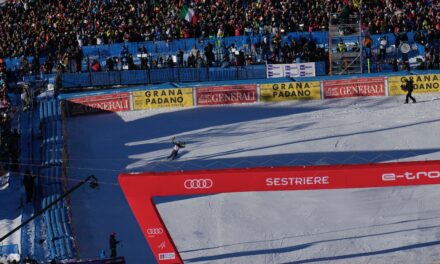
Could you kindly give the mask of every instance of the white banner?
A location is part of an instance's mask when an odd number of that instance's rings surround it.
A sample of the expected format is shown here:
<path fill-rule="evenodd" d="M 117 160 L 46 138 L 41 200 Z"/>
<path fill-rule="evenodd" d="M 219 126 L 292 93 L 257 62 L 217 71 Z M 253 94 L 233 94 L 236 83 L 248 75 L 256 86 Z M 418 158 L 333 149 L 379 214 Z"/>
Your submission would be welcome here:
<path fill-rule="evenodd" d="M 305 63 L 283 64 L 267 64 L 267 78 L 271 78 L 290 77 L 290 78 L 297 77 L 316 77 L 315 63 L 311 62 L 313 63 Z"/>

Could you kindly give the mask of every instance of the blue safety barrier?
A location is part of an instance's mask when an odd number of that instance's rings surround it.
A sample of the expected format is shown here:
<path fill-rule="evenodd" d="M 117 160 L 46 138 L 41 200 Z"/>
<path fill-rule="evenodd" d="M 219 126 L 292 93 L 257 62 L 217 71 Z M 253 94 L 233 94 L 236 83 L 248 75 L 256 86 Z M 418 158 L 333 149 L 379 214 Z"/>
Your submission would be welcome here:
<path fill-rule="evenodd" d="M 154 83 L 173 82 L 177 82 L 178 80 L 176 72 L 173 68 L 166 68 L 164 69 L 152 69 L 149 71 L 150 75 L 150 83 Z"/>
<path fill-rule="evenodd" d="M 120 81 L 121 85 L 126 85 L 143 84 L 148 83 L 148 79 L 147 72 L 144 70 L 134 70 L 132 71 L 124 71 L 120 72 Z"/>
<path fill-rule="evenodd" d="M 62 84 L 63 88 L 78 87 L 87 87 L 91 86 L 91 77 L 89 74 L 79 73 L 66 73 L 62 75 Z"/>
<path fill-rule="evenodd" d="M 78 73 L 71 73 L 63 74 L 62 81 L 63 88 L 78 88 L 92 86 L 106 86 L 125 85 L 146 84 L 150 83 L 154 84 L 170 82 L 204 82 L 209 81 L 232 80 L 259 79 L 266 78 L 266 65 L 248 65 L 250 66 L 222 68 L 165 68 L 146 70 L 116 71 L 104 72 Z M 60 116 L 57 109 L 52 108 L 48 114 L 44 112 L 48 106 L 43 104 L 43 116 Z M 57 106 L 58 102 L 52 103 Z"/>
<path fill-rule="evenodd" d="M 120 84 L 121 80 L 119 72 L 115 72 L 111 71 L 113 72 L 94 72 L 90 74 L 91 86 L 110 86 L 116 84 Z"/>

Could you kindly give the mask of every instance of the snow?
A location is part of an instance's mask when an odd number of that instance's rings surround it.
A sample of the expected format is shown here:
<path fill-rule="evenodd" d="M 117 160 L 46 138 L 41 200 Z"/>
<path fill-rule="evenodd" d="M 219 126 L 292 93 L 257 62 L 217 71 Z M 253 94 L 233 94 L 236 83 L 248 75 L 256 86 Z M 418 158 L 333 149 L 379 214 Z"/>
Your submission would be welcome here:
<path fill-rule="evenodd" d="M 21 186 L 19 178 L 16 174 L 11 174 L 8 186 L 0 191 L 0 237 L 2 237 L 12 230 L 16 227 L 20 225 L 22 220 L 22 209 L 21 207 L 25 204 L 22 200 L 24 190 Z M 0 246 L 17 245 L 20 252 L 21 234 L 19 230 L 8 237 L 0 243 Z M 9 259 L 13 260 L 16 256 L 14 254 L 10 254 L 7 256 L 0 256 L 0 260 Z"/>
<path fill-rule="evenodd" d="M 85 258 L 98 257 L 102 248 L 109 254 L 108 237 L 113 230 L 122 242 L 117 254 L 124 256 L 129 264 L 156 263 L 117 182 L 117 175 L 122 171 L 163 171 L 265 166 L 325 164 L 343 164 L 440 159 L 440 104 L 436 95 L 416 95 L 417 104 L 403 104 L 403 97 L 337 99 L 321 101 L 295 101 L 282 103 L 139 111 L 76 117 L 67 120 L 69 164 L 68 171 L 71 185 L 93 173 L 101 182 L 98 191 L 83 186 L 71 195 L 72 216 L 80 257 Z M 394 188 L 223 194 L 194 197 L 172 197 L 157 199 L 158 208 L 185 262 L 191 263 L 431 263 L 439 260 L 440 228 L 438 221 L 440 214 L 437 186 Z M 170 141 L 174 135 L 188 144 L 180 153 L 180 158 L 174 161 L 165 161 L 172 148 Z"/>

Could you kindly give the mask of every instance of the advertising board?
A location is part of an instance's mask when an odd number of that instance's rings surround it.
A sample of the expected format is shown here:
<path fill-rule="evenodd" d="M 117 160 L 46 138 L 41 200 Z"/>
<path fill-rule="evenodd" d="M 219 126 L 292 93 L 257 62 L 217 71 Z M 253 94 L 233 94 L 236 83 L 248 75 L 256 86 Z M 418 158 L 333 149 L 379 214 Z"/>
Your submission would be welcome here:
<path fill-rule="evenodd" d="M 304 99 L 308 100 L 313 99 L 321 99 L 320 82 L 292 82 L 288 83 L 284 83 L 264 84 L 260 85 L 260 101 L 267 102 L 276 102 L 292 100 L 300 100 Z"/>
<path fill-rule="evenodd" d="M 267 78 L 274 78 L 287 77 L 291 78 L 298 77 L 314 77 L 316 76 L 316 72 L 315 63 L 311 62 L 309 63 L 303 63 L 281 64 L 267 64 Z"/>
<path fill-rule="evenodd" d="M 378 78 L 363 78 L 340 80 L 332 80 L 323 82 L 324 86 L 324 99 L 337 98 L 355 97 L 362 96 L 385 96 L 385 85 L 383 76 Z"/>
<path fill-rule="evenodd" d="M 184 107 L 188 107 L 193 106 L 193 99 L 192 88 L 177 88 L 173 89 L 150 90 L 140 91 L 136 91 L 132 92 L 133 110 L 137 110 L 155 108 L 161 108 Z"/>
<path fill-rule="evenodd" d="M 253 103 L 257 102 L 257 90 L 256 85 L 236 85 L 234 86 L 218 86 L 199 88 L 196 89 L 196 101 L 197 105 L 219 105 L 232 104 L 249 103 Z"/>
<path fill-rule="evenodd" d="M 429 74 L 425 75 L 410 75 L 404 76 L 388 77 L 388 83 L 389 95 L 402 95 L 406 94 L 406 91 L 402 90 L 402 87 L 405 83 L 405 79 L 410 78 L 408 79 L 413 79 L 414 83 L 414 93 L 427 93 L 440 92 L 440 74 Z"/>
<path fill-rule="evenodd" d="M 67 111 L 70 116 L 108 112 L 130 111 L 130 96 L 128 92 L 122 92 L 124 93 L 111 94 L 107 94 L 88 96 L 76 98 L 71 98 L 67 100 Z"/>
<path fill-rule="evenodd" d="M 440 184 L 440 161 L 423 161 L 421 162 L 404 162 L 367 164 L 363 165 L 337 165 L 315 166 L 281 167 L 267 167 L 219 170 L 184 171 L 158 173 L 154 172 L 137 173 L 133 174 L 123 173 L 119 175 L 119 182 L 131 208 L 150 247 L 158 263 L 174 264 L 183 262 L 173 241 L 153 202 L 153 197 L 162 196 L 206 195 L 221 193 L 272 191 L 321 190 L 328 189 L 355 188 L 368 188 Z"/>

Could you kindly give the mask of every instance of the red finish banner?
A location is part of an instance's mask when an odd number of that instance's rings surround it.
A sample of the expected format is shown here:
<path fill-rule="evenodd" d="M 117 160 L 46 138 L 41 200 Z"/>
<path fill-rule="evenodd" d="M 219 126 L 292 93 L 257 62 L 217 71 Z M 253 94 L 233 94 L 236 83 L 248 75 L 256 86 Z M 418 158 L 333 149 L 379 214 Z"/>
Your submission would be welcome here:
<path fill-rule="evenodd" d="M 165 173 L 145 173 L 127 174 L 123 173 L 119 175 L 119 181 L 122 189 L 147 241 L 159 263 L 183 263 L 175 245 L 162 220 L 153 202 L 152 198 L 156 196 L 168 196 L 260 191 L 310 190 L 327 189 L 384 187 L 418 185 L 440 184 L 440 161 L 427 161 L 423 162 L 385 163 L 379 164 L 322 166 L 283 167 L 240 169 L 232 169 L 205 171 L 171 172 Z"/>
<path fill-rule="evenodd" d="M 257 90 L 256 85 L 238 85 L 236 86 L 217 86 L 201 88 L 196 88 L 196 99 L 197 105 L 221 105 L 232 104 L 249 103 L 253 103 L 257 102 Z"/>
<path fill-rule="evenodd" d="M 324 99 L 335 98 L 355 97 L 362 96 L 385 96 L 385 86 L 383 77 L 379 77 L 377 78 L 366 78 L 354 79 L 340 80 L 324 81 Z"/>
<path fill-rule="evenodd" d="M 109 112 L 130 111 L 130 94 L 126 92 L 122 93 L 112 94 L 107 94 L 67 99 L 67 107 L 69 115 L 72 116 L 85 114 L 89 114 L 105 112 Z"/>

